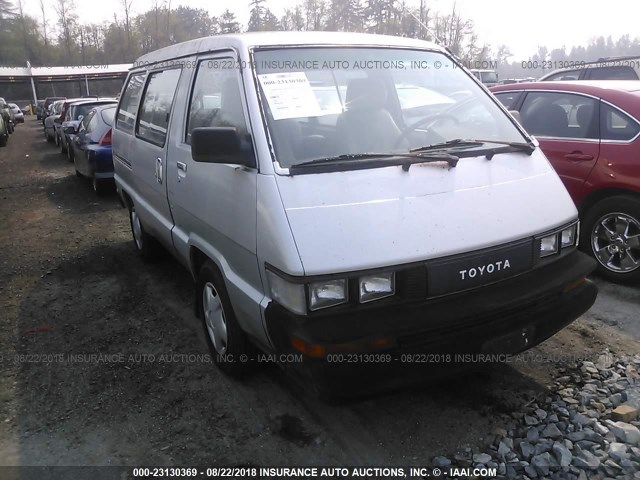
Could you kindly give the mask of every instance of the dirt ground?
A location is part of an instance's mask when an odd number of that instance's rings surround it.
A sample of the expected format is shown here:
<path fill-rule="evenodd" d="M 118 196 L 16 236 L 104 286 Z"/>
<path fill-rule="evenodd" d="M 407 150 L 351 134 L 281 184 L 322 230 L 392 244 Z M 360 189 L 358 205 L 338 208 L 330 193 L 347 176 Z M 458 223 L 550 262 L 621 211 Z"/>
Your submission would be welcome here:
<path fill-rule="evenodd" d="M 607 347 L 616 354 L 640 353 L 640 287 L 621 287 L 598 281 L 602 293 L 591 312 L 531 352 L 530 361 L 495 365 L 414 388 L 334 405 L 318 400 L 279 367 L 264 367 L 245 381 L 231 380 L 206 361 L 190 360 L 177 362 L 159 361 L 162 355 L 207 353 L 200 323 L 193 315 L 193 285 L 189 273 L 170 257 L 154 265 L 142 264 L 133 250 L 127 215 L 114 196 L 96 197 L 88 180 L 75 177 L 72 165 L 43 137 L 40 123 L 29 117 L 0 152 L 0 465 L 313 465 L 405 465 L 428 464 L 434 455 L 450 455 L 464 446 L 481 446 L 533 397 L 544 396 L 559 368 L 575 357 L 595 356 Z"/>

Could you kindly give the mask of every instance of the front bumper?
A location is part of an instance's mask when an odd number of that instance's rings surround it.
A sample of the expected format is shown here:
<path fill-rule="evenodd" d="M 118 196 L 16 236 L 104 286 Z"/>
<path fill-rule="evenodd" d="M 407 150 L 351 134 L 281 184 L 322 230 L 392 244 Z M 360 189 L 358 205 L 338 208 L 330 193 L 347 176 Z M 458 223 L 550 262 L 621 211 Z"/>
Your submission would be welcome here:
<path fill-rule="evenodd" d="M 306 357 L 322 361 L 330 354 L 372 352 L 486 353 L 518 353 L 539 344 L 579 317 L 591 307 L 597 295 L 597 287 L 585 277 L 595 269 L 595 263 L 590 257 L 576 251 L 556 261 L 495 284 L 430 300 L 376 307 L 374 302 L 348 312 L 322 311 L 320 315 L 301 316 L 291 313 L 274 302 L 270 303 L 265 312 L 266 326 L 271 339 L 278 351 L 288 353 L 304 353 Z"/>

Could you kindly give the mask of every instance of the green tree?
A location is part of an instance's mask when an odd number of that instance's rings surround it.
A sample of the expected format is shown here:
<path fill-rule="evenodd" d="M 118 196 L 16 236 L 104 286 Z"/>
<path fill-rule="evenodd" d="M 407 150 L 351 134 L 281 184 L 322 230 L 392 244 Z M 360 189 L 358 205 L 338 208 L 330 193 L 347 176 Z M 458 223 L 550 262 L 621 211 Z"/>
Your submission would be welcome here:
<path fill-rule="evenodd" d="M 236 19 L 235 14 L 228 9 L 226 9 L 222 14 L 219 19 L 219 27 L 220 33 L 226 34 L 229 33 L 236 33 L 240 32 L 240 24 Z"/>
<path fill-rule="evenodd" d="M 250 0 L 250 14 L 248 24 L 248 31 L 265 31 L 265 16 L 266 8 L 264 5 L 266 0 Z"/>
<path fill-rule="evenodd" d="M 327 29 L 335 31 L 362 32 L 364 25 L 362 0 L 331 0 L 329 10 L 327 21 Z"/>

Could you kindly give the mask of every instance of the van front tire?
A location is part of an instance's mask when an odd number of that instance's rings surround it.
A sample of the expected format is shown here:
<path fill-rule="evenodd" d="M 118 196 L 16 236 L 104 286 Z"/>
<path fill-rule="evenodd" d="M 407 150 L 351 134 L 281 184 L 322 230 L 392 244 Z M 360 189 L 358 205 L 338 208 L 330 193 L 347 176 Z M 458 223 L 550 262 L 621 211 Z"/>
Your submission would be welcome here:
<path fill-rule="evenodd" d="M 581 232 L 580 247 L 584 252 L 594 257 L 598 261 L 597 273 L 604 278 L 615 283 L 630 284 L 640 282 L 640 199 L 631 196 L 621 195 L 604 199 L 597 203 L 586 212 Z"/>
<path fill-rule="evenodd" d="M 232 376 L 244 376 L 255 368 L 255 350 L 248 337 L 238 324 L 221 274 L 215 264 L 208 259 L 201 267 L 197 282 L 197 310 L 202 323 L 209 350 L 215 364 L 224 372 Z"/>
<path fill-rule="evenodd" d="M 134 245 L 139 255 L 143 261 L 148 263 L 152 262 L 158 258 L 160 247 L 155 238 L 150 235 L 145 231 L 140 218 L 137 214 L 135 207 L 132 203 L 129 207 L 129 212 L 130 222 Z"/>

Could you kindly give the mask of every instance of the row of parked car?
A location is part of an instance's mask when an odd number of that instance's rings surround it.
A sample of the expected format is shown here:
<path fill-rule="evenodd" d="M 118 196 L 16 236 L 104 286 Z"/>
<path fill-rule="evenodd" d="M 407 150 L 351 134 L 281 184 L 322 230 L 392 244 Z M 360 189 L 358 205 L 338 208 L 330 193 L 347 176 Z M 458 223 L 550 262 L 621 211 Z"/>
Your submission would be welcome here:
<path fill-rule="evenodd" d="M 14 132 L 15 126 L 20 123 L 24 123 L 24 113 L 16 103 L 8 103 L 4 98 L 0 97 L 0 147 L 3 147 L 7 145 L 10 135 Z"/>
<path fill-rule="evenodd" d="M 113 165 L 111 147 L 111 135 L 117 98 L 84 97 L 80 98 L 63 98 L 58 97 L 44 99 L 39 117 L 42 122 L 44 135 L 47 141 L 54 144 L 74 165 L 77 176 L 91 179 L 94 191 L 99 195 L 113 190 Z"/>

